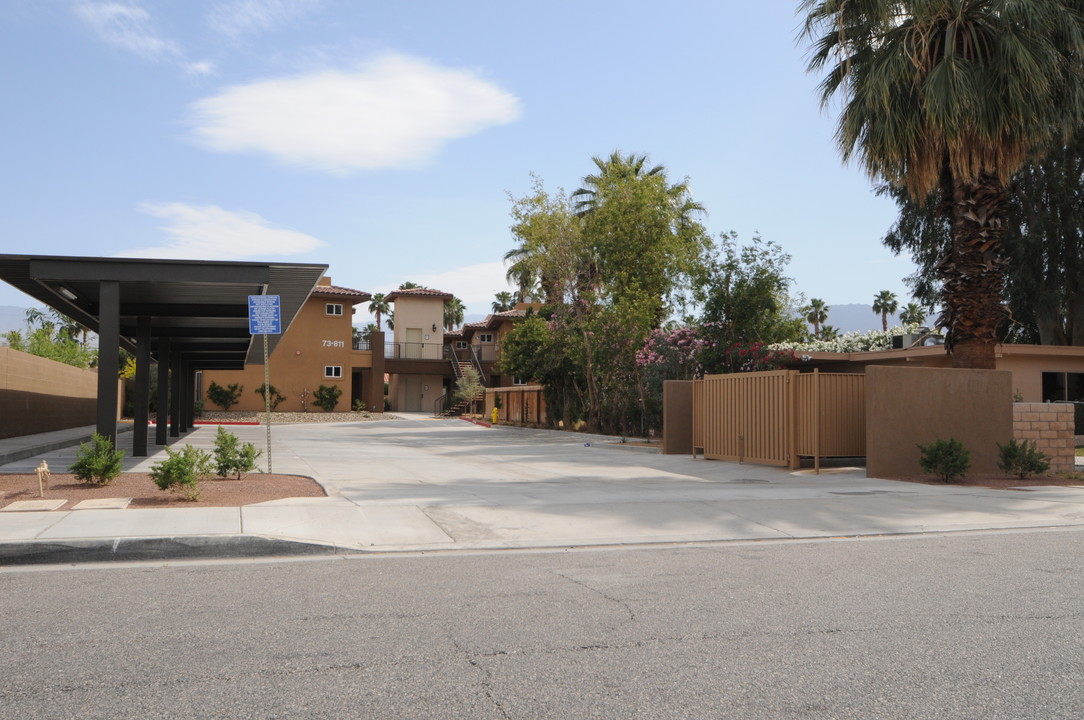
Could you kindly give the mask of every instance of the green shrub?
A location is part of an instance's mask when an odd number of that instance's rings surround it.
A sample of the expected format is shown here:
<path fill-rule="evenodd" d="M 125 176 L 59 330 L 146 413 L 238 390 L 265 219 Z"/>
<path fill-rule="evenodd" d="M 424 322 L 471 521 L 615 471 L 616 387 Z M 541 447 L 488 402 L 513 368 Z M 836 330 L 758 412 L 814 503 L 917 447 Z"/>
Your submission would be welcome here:
<path fill-rule="evenodd" d="M 245 443 L 241 445 L 237 436 L 226 430 L 223 426 L 219 426 L 216 435 L 214 450 L 214 457 L 217 473 L 221 476 L 225 477 L 232 473 L 236 473 L 236 479 L 240 480 L 244 472 L 249 472 L 256 467 L 256 459 L 262 454 L 262 450 L 257 450 L 253 443 Z"/>
<path fill-rule="evenodd" d="M 920 465 L 923 471 L 935 475 L 947 483 L 963 476 L 970 467 L 970 454 L 959 441 L 950 438 L 947 440 L 939 439 L 926 446 L 917 445 L 921 452 Z"/>
<path fill-rule="evenodd" d="M 122 472 L 122 460 L 125 454 L 123 450 L 115 449 L 110 439 L 95 432 L 90 442 L 81 444 L 77 452 L 75 463 L 69 467 L 69 471 L 84 483 L 102 486 L 109 484 Z"/>
<path fill-rule="evenodd" d="M 361 412 L 365 410 L 366 406 L 365 402 L 359 399 L 355 399 L 352 405 L 352 409 L 357 412 Z"/>
<path fill-rule="evenodd" d="M 273 412 L 286 398 L 278 390 L 274 385 L 261 384 L 254 392 L 260 395 L 264 400 L 266 408 L 267 398 L 266 393 L 270 393 L 270 408 Z"/>
<path fill-rule="evenodd" d="M 224 388 L 216 382 L 212 381 L 207 391 L 207 398 L 213 403 L 223 408 L 223 410 L 227 411 L 238 402 L 244 386 L 235 383 L 231 384 Z"/>
<path fill-rule="evenodd" d="M 1024 479 L 1030 474 L 1042 474 L 1049 470 L 1050 464 L 1046 455 L 1038 450 L 1035 444 L 1027 440 L 1019 444 L 1014 437 L 1005 445 L 997 444 L 999 451 L 998 467 L 1007 474 L 1016 474 L 1020 479 Z"/>
<path fill-rule="evenodd" d="M 321 385 L 314 393 L 314 404 L 319 407 L 323 408 L 327 412 L 332 412 L 337 405 L 343 391 L 338 386 L 334 386 Z"/>
<path fill-rule="evenodd" d="M 199 494 L 198 481 L 211 473 L 211 455 L 191 445 L 186 445 L 178 452 L 166 447 L 167 459 L 156 463 L 151 467 L 150 475 L 160 490 L 181 493 L 187 501 L 197 501 Z"/>

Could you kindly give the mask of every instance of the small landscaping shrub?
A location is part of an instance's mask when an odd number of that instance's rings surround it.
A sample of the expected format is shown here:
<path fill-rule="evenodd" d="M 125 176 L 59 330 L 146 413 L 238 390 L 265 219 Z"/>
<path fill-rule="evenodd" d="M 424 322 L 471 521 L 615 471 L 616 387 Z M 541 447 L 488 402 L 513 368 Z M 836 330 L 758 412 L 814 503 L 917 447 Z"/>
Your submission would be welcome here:
<path fill-rule="evenodd" d="M 364 411 L 366 408 L 366 404 L 361 399 L 355 399 L 352 406 L 353 411 L 360 412 Z"/>
<path fill-rule="evenodd" d="M 334 386 L 321 385 L 314 393 L 314 398 L 313 403 L 317 406 L 323 408 L 325 412 L 332 412 L 337 405 L 343 391 L 338 386 Z"/>
<path fill-rule="evenodd" d="M 84 483 L 102 486 L 106 485 L 113 481 L 122 471 L 122 460 L 125 454 L 123 450 L 115 449 L 110 439 L 95 432 L 90 442 L 81 444 L 77 452 L 75 463 L 69 467 L 69 471 Z"/>
<path fill-rule="evenodd" d="M 238 402 L 244 386 L 234 383 L 224 387 L 212 381 L 207 391 L 207 397 L 211 402 L 227 411 Z"/>
<path fill-rule="evenodd" d="M 240 444 L 237 436 L 226 430 L 223 426 L 219 426 L 216 435 L 214 450 L 214 457 L 217 473 L 224 478 L 231 473 L 236 473 L 236 479 L 240 480 L 243 473 L 252 471 L 256 466 L 255 460 L 262 454 L 262 450 L 257 450 L 253 443 Z"/>
<path fill-rule="evenodd" d="M 254 392 L 264 398 L 265 408 L 267 403 L 267 393 L 270 393 L 270 408 L 273 412 L 286 398 L 278 390 L 274 385 L 261 384 Z"/>
<path fill-rule="evenodd" d="M 1046 455 L 1038 450 L 1037 445 L 1027 440 L 1019 443 L 1013 438 L 1005 445 L 997 444 L 999 451 L 998 467 L 1007 474 L 1016 474 L 1019 479 L 1024 479 L 1030 474 L 1042 474 L 1049 470 L 1050 464 Z"/>
<path fill-rule="evenodd" d="M 212 458 L 208 453 L 188 444 L 179 452 L 166 447 L 167 459 L 154 464 L 151 468 L 150 474 L 155 483 L 161 490 L 175 492 L 183 495 L 187 501 L 197 501 L 199 494 L 198 481 L 211 473 Z"/>
<path fill-rule="evenodd" d="M 920 465 L 923 471 L 935 475 L 944 482 L 948 483 L 964 475 L 970 467 L 970 454 L 959 441 L 949 437 L 948 441 L 941 438 L 926 446 L 917 445 L 921 452 Z"/>

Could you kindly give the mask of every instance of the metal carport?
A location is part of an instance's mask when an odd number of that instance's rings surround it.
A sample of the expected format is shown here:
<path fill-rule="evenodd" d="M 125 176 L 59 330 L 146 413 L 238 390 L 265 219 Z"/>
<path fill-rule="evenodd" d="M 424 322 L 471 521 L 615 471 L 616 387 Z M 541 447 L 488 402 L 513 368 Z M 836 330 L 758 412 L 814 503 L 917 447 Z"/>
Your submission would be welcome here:
<path fill-rule="evenodd" d="M 263 344 L 248 332 L 248 295 L 280 295 L 283 333 L 329 266 L 319 264 L 194 261 L 0 254 L 0 278 L 28 295 L 96 332 L 99 337 L 97 432 L 115 441 L 120 346 L 134 353 L 137 359 L 133 455 L 147 456 L 151 357 L 158 361 L 157 408 L 171 407 L 168 434 L 175 437 L 192 427 L 195 371 L 207 369 L 241 369 L 246 363 L 263 364 Z M 158 421 L 154 440 L 159 446 L 167 443 L 167 423 Z M 280 336 L 269 336 L 272 350 Z"/>

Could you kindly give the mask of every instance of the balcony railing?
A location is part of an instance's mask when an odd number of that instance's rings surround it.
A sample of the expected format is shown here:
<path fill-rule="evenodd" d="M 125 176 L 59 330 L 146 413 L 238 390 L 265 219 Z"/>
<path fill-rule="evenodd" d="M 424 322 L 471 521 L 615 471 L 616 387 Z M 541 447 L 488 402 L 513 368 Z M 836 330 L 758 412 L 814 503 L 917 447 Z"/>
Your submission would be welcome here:
<path fill-rule="evenodd" d="M 495 343 L 474 343 L 465 348 L 453 348 L 451 351 L 457 360 L 464 362 L 470 362 L 474 356 L 481 362 L 495 362 L 498 358 L 498 345 Z"/>
<path fill-rule="evenodd" d="M 397 342 L 385 344 L 385 358 L 394 359 L 417 360 L 442 360 L 447 359 L 445 345 L 438 343 Z"/>
<path fill-rule="evenodd" d="M 370 340 L 365 339 L 363 340 L 355 340 L 353 343 L 353 349 L 363 351 L 371 351 L 372 349 Z"/>

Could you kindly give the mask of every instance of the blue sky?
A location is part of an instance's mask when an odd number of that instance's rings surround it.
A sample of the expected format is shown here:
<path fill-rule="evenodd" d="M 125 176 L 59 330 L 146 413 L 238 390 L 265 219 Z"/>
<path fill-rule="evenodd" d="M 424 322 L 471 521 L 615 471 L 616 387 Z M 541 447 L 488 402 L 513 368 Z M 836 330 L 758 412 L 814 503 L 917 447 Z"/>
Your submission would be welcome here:
<path fill-rule="evenodd" d="M 0 248 L 7 253 L 327 262 L 335 284 L 386 293 L 407 279 L 458 294 L 471 314 L 486 313 L 495 292 L 507 289 L 501 257 L 511 246 L 508 193 L 525 195 L 535 172 L 552 188 L 574 189 L 593 168 L 590 157 L 614 151 L 646 153 L 675 179 L 687 178 L 713 233 L 734 230 L 746 241 L 757 231 L 789 251 L 796 290 L 832 304 L 867 303 L 883 288 L 910 299 L 902 280 L 913 268 L 908 258 L 896 258 L 879 243 L 896 214 L 891 202 L 876 197 L 861 168 L 842 164 L 833 139 L 835 113 L 821 111 L 815 89 L 818 78 L 805 73 L 806 48 L 795 42 L 800 21 L 791 2 L 636 2 L 371 2 L 360 0 L 5 0 L 0 6 L 0 158 Z M 32 305 L 29 298 L 0 282 L 0 305 Z"/>

